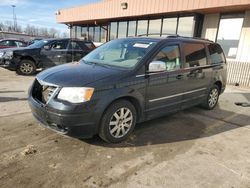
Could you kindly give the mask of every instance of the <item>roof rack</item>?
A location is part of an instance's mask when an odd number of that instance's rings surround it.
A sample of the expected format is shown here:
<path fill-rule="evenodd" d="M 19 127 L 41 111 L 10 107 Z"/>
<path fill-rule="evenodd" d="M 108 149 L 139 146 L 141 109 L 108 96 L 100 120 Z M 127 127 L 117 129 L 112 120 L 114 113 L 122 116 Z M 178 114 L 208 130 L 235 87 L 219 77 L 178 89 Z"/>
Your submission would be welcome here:
<path fill-rule="evenodd" d="M 182 36 L 178 36 L 182 38 L 193 39 L 204 40 L 207 41 L 212 42 L 214 41 L 204 38 L 198 37 L 194 37 Z"/>
<path fill-rule="evenodd" d="M 214 41 L 207 39 L 198 37 L 194 37 L 182 36 L 177 34 L 163 33 L 150 33 L 146 34 L 141 34 L 136 36 L 138 37 L 149 36 L 154 35 L 158 35 L 162 37 L 163 37 L 162 35 L 166 36 L 166 38 L 180 38 L 195 39 L 203 40 L 207 41 L 212 42 Z"/>
<path fill-rule="evenodd" d="M 163 33 L 149 33 L 147 34 L 141 34 L 136 36 L 139 37 L 146 36 L 157 35 L 159 36 L 166 35 L 170 37 L 181 37 L 177 34 Z"/>

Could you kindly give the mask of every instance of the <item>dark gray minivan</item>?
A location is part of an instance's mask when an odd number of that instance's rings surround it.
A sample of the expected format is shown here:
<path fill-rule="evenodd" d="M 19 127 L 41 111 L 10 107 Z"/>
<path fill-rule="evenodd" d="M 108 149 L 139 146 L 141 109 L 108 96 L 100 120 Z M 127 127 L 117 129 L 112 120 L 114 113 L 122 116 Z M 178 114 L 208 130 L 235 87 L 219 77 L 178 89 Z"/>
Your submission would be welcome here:
<path fill-rule="evenodd" d="M 29 103 L 33 114 L 43 125 L 60 133 L 82 138 L 91 137 L 97 133 L 105 141 L 114 143 L 124 141 L 133 130 L 136 123 L 148 120 L 173 112 L 191 107 L 197 105 L 201 105 L 207 109 L 211 110 L 215 107 L 219 99 L 219 95 L 223 93 L 226 83 L 226 60 L 220 45 L 211 41 L 207 40 L 174 36 L 170 36 L 165 38 L 160 38 L 138 37 L 114 40 L 104 44 L 87 55 L 80 62 L 62 65 L 51 68 L 37 75 L 35 80 L 29 91 Z"/>

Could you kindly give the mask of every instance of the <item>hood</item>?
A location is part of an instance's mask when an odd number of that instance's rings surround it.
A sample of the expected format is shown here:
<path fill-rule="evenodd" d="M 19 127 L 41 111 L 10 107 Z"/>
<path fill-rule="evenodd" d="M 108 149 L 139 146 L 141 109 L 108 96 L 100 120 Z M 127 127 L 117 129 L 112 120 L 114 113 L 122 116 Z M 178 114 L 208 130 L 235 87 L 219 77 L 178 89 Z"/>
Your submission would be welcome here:
<path fill-rule="evenodd" d="M 87 64 L 83 62 L 79 62 L 81 63 L 70 63 L 57 66 L 54 67 L 46 70 L 37 75 L 37 79 L 43 82 L 44 82 L 64 87 L 77 87 L 86 86 L 86 85 L 105 78 L 117 75 L 118 76 L 122 75 L 120 74 L 123 71 L 121 70 L 110 67 L 103 66 L 94 64 Z"/>
<path fill-rule="evenodd" d="M 21 47 L 19 48 L 8 48 L 0 49 L 0 52 L 13 51 L 13 52 L 16 51 L 14 52 L 26 50 L 31 50 L 35 48 Z"/>

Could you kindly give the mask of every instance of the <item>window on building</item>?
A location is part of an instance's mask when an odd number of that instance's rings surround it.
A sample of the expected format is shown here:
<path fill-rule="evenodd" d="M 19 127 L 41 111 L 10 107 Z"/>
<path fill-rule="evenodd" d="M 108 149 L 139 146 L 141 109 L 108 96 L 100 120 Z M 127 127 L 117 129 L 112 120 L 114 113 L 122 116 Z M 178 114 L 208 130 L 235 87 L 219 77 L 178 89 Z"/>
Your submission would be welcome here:
<path fill-rule="evenodd" d="M 163 19 L 162 34 L 164 36 L 166 36 L 168 34 L 176 34 L 177 24 L 177 17 L 175 18 L 167 18 Z"/>
<path fill-rule="evenodd" d="M 116 39 L 117 37 L 117 22 L 111 22 L 110 27 L 111 27 L 110 30 L 110 40 Z"/>
<path fill-rule="evenodd" d="M 203 66 L 207 64 L 207 60 L 205 46 L 202 44 L 201 44 L 188 43 L 184 44 L 184 52 L 185 60 L 186 62 L 185 67 L 190 67 Z"/>
<path fill-rule="evenodd" d="M 180 68 L 181 66 L 180 60 L 180 56 L 179 47 L 176 45 L 172 45 L 174 46 L 169 46 L 165 47 L 155 56 L 154 61 L 160 61 L 165 62 L 168 71 L 169 70 L 175 70 Z"/>
<path fill-rule="evenodd" d="M 100 27 L 98 26 L 96 26 L 94 30 L 94 41 L 96 42 L 100 42 Z"/>
<path fill-rule="evenodd" d="M 224 62 L 226 62 L 225 59 L 222 48 L 217 44 L 212 43 L 208 45 L 209 53 L 211 58 L 212 64 L 226 63 Z"/>
<path fill-rule="evenodd" d="M 135 36 L 136 34 L 136 21 L 129 21 L 128 24 L 128 36 Z"/>
<path fill-rule="evenodd" d="M 88 38 L 88 30 L 87 32 L 88 28 L 86 27 L 82 27 L 81 36 L 81 38 L 86 39 Z"/>
<path fill-rule="evenodd" d="M 158 19 L 154 20 L 149 20 L 149 30 L 148 32 L 149 36 L 160 36 L 161 29 L 161 25 L 162 21 L 161 19 Z"/>
<path fill-rule="evenodd" d="M 89 27 L 89 33 L 88 38 L 89 40 L 94 41 L 94 27 Z"/>
<path fill-rule="evenodd" d="M 76 38 L 81 38 L 81 27 L 80 26 L 76 26 Z"/>
<path fill-rule="evenodd" d="M 222 47 L 225 53 L 225 56 L 228 58 L 236 58 L 238 48 L 240 37 L 242 27 L 244 18 L 243 19 L 244 15 L 240 14 L 236 14 L 232 15 L 223 15 L 220 20 L 219 28 L 218 32 L 217 41 Z"/>
<path fill-rule="evenodd" d="M 119 22 L 118 28 L 119 26 L 118 31 L 118 38 L 123 38 L 127 37 L 127 22 L 125 21 L 123 22 Z"/>
<path fill-rule="evenodd" d="M 143 34 L 147 35 L 148 20 L 139 20 L 137 24 L 137 36 L 140 35 L 145 35 Z"/>
<path fill-rule="evenodd" d="M 107 35 L 107 26 L 102 26 L 101 29 L 101 41 L 99 41 L 103 43 L 107 41 L 106 37 Z"/>
<path fill-rule="evenodd" d="M 193 37 L 194 35 L 195 21 L 194 16 L 190 16 L 188 17 L 180 17 L 179 20 L 178 25 L 178 29 L 177 34 L 182 36 Z"/>
<path fill-rule="evenodd" d="M 74 26 L 71 28 L 71 36 L 72 38 L 76 38 L 76 28 L 78 27 Z"/>

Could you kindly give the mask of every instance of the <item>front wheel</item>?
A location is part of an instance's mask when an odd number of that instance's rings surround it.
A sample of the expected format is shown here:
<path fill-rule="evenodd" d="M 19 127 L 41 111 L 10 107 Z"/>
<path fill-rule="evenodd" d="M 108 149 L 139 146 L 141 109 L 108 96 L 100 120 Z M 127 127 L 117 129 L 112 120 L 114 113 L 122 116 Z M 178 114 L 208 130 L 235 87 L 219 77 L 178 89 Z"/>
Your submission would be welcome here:
<path fill-rule="evenodd" d="M 206 102 L 205 100 L 204 103 L 201 105 L 205 108 L 209 110 L 211 110 L 215 108 L 218 102 L 219 98 L 220 90 L 219 92 L 219 87 L 216 85 L 214 85 L 210 90 L 206 98 Z"/>
<path fill-rule="evenodd" d="M 121 100 L 114 103 L 107 109 L 102 118 L 102 121 L 100 126 L 99 135 L 101 138 L 107 142 L 112 143 L 117 143 L 122 141 L 128 138 L 128 137 L 133 130 L 135 126 L 136 122 L 136 111 L 134 106 L 130 102 L 125 100 Z"/>
<path fill-rule="evenodd" d="M 20 63 L 20 64 L 17 69 L 17 73 L 21 75 L 31 75 L 35 74 L 36 70 L 36 67 L 33 61 L 29 60 L 22 60 Z"/>

